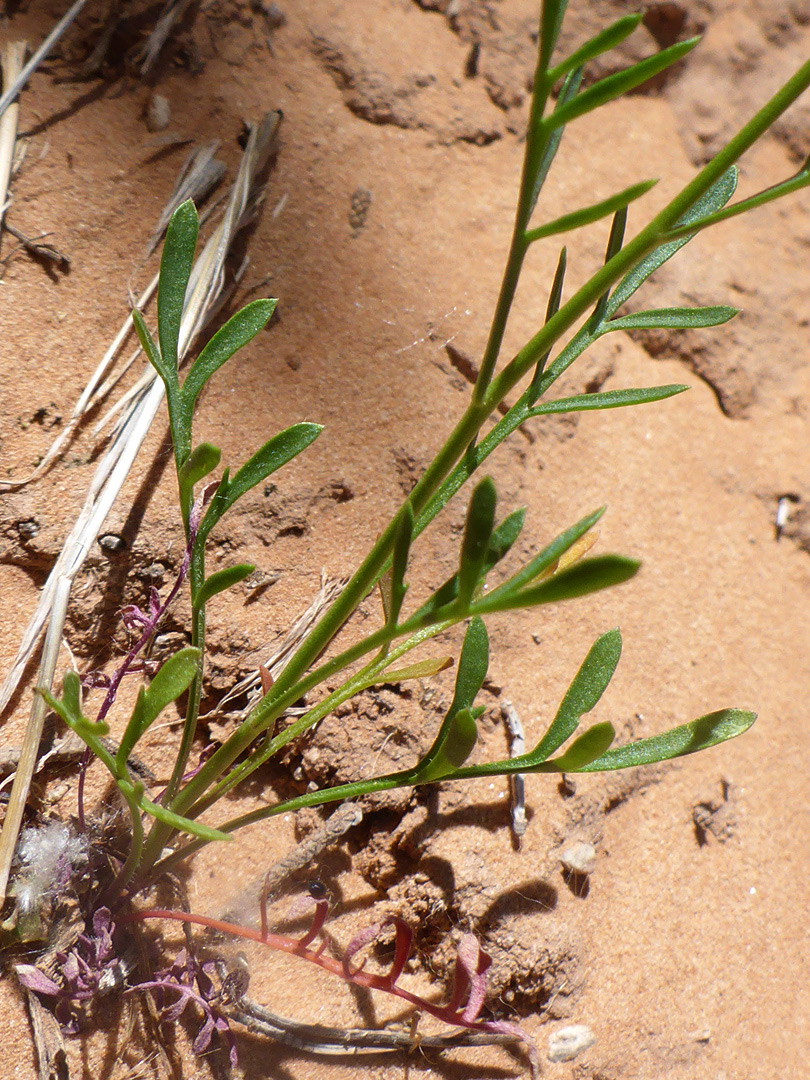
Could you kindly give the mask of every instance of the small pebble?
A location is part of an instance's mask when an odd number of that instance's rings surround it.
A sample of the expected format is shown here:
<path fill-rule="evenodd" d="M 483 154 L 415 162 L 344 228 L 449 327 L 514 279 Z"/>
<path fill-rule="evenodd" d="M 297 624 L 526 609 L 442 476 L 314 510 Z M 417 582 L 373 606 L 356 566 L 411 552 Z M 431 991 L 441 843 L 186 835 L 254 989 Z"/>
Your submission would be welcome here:
<path fill-rule="evenodd" d="M 146 114 L 146 124 L 150 132 L 156 132 L 164 130 L 168 127 L 171 119 L 171 111 L 168 99 L 162 95 L 154 92 L 150 97 L 148 102 Z"/>
<path fill-rule="evenodd" d="M 560 860 L 567 872 L 589 876 L 594 872 L 596 864 L 596 851 L 593 845 L 585 842 L 577 842 L 564 850 L 560 856 Z"/>
<path fill-rule="evenodd" d="M 121 552 L 127 548 L 127 542 L 120 536 L 113 533 L 108 533 L 98 537 L 98 544 L 104 551 L 114 554 Z"/>
<path fill-rule="evenodd" d="M 588 1026 L 579 1024 L 563 1028 L 549 1036 L 549 1044 L 548 1059 L 552 1062 L 571 1061 L 581 1053 L 594 1045 L 596 1041 L 596 1037 Z"/>

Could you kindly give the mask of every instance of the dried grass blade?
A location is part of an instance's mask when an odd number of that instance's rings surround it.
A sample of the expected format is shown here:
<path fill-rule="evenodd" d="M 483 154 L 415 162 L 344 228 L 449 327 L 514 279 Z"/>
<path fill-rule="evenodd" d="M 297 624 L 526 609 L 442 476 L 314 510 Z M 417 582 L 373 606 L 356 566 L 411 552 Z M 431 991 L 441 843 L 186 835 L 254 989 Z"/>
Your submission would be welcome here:
<path fill-rule="evenodd" d="M 159 219 L 148 246 L 146 256 L 151 255 L 157 246 L 175 209 L 186 199 L 191 198 L 198 204 L 219 185 L 225 174 L 225 165 L 214 157 L 220 145 L 219 141 L 214 141 L 204 146 L 195 148 L 186 159 L 182 166 L 172 195 Z"/>
<path fill-rule="evenodd" d="M 18 123 L 19 105 L 15 103 L 0 118 L 0 226 L 2 226 L 4 212 L 8 204 L 7 195 L 13 165 Z M 7 90 L 18 80 L 23 64 L 27 45 L 26 41 L 7 42 L 3 51 L 2 61 L 3 91 Z"/>
<path fill-rule="evenodd" d="M 88 0 L 77 0 L 57 24 L 39 48 L 32 56 L 12 85 L 5 89 L 0 101 L 0 117 L 15 99 L 30 76 L 47 56 L 86 4 Z"/>
<path fill-rule="evenodd" d="M 121 327 L 100 361 L 75 405 L 67 424 L 34 470 L 28 475 L 18 480 L 0 481 L 0 492 L 17 490 L 36 480 L 47 471 L 73 436 L 83 417 L 108 395 L 140 354 L 139 346 L 118 370 L 102 381 L 110 369 L 122 346 L 133 331 L 131 316 L 127 315 Z M 188 197 L 198 201 L 204 199 L 221 180 L 226 167 L 213 157 L 220 143 L 212 142 L 193 151 L 183 163 L 174 189 L 162 212 L 158 225 L 153 236 L 159 240 L 174 210 Z M 148 304 L 157 287 L 158 279 L 157 273 L 133 303 L 141 310 Z M 115 412 L 121 411 L 131 399 L 132 390 L 113 407 Z M 94 435 L 100 431 L 111 414 L 109 413 L 94 427 Z M 139 394 L 146 384 L 139 384 L 137 390 Z M 0 119 L 0 131 L 6 118 Z"/>
<path fill-rule="evenodd" d="M 48 710 L 46 702 L 40 694 L 36 694 L 20 753 L 19 761 L 0 838 L 0 897 L 4 898 L 17 838 L 22 821 L 32 778 L 35 771 L 39 754 L 39 746 L 46 714 Z M 53 616 L 47 633 L 41 661 L 37 687 L 48 688 L 52 687 L 72 581 L 65 577 L 59 577 L 55 584 L 52 608 Z"/>
<path fill-rule="evenodd" d="M 140 70 L 141 77 L 146 77 L 151 71 L 157 61 L 174 24 L 182 17 L 189 6 L 191 0 L 167 0 L 163 11 L 147 41 L 143 51 L 144 58 Z"/>

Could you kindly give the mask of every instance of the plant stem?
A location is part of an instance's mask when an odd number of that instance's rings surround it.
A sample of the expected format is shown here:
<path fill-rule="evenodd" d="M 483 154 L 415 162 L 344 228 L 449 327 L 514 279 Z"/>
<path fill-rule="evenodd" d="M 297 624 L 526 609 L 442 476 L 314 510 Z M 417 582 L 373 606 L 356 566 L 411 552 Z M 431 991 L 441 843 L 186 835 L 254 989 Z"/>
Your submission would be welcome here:
<path fill-rule="evenodd" d="M 669 241 L 679 219 L 739 159 L 810 84 L 810 60 L 802 66 L 774 96 L 638 235 L 599 269 L 517 353 L 498 376 L 492 377 L 508 311 L 514 295 L 514 276 L 525 254 L 518 236 L 517 225 L 531 209 L 530 164 L 525 166 L 512 249 L 486 356 L 473 400 L 409 497 L 415 517 L 419 517 L 475 438 L 482 425 L 508 393 L 575 323 L 584 316 L 617 281 L 656 248 Z M 184 814 L 289 704 L 312 686 L 338 669 L 338 662 L 350 663 L 385 640 L 378 632 L 304 679 L 305 672 L 327 647 L 382 573 L 393 549 L 401 508 L 390 522 L 344 590 L 298 648 L 270 692 L 259 702 L 240 727 L 176 796 L 171 809 Z M 152 828 L 143 854 L 146 868 L 153 864 L 173 830 L 158 822 Z M 548 142 L 535 141 L 530 132 L 525 160 Z M 549 90 L 540 84 L 540 97 Z"/>

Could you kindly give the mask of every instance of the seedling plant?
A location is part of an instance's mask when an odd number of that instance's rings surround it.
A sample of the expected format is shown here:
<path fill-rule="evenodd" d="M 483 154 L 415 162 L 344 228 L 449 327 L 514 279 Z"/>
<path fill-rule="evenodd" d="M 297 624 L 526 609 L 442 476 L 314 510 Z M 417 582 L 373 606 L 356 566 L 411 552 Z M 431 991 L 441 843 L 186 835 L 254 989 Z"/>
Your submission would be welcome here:
<path fill-rule="evenodd" d="M 509 556 L 525 525 L 522 508 L 499 517 L 495 485 L 486 475 L 472 486 L 454 575 L 414 601 L 407 584 L 412 550 L 425 530 L 517 427 L 545 416 L 655 403 L 685 391 L 682 384 L 552 396 L 559 377 L 600 337 L 619 330 L 708 328 L 726 323 L 737 311 L 725 305 L 626 311 L 626 305 L 648 278 L 700 231 L 810 184 L 808 161 L 790 179 L 733 204 L 737 161 L 810 84 L 810 62 L 804 65 L 699 173 L 628 241 L 625 234 L 629 206 L 654 186 L 652 178 L 547 222 L 537 207 L 566 126 L 645 83 L 685 57 L 698 42 L 686 40 L 587 86 L 583 78 L 588 63 L 618 45 L 638 27 L 641 15 L 626 15 L 564 58 L 554 55 L 567 0 L 546 0 L 542 7 L 537 64 L 513 234 L 492 324 L 469 403 L 437 454 L 341 592 L 237 728 L 197 765 L 193 761 L 205 668 L 207 603 L 251 574 L 253 566 L 241 564 L 208 573 L 205 555 L 210 536 L 237 501 L 312 444 L 322 430 L 316 423 L 299 423 L 273 436 L 243 466 L 219 474 L 220 449 L 194 436 L 194 415 L 200 393 L 210 378 L 267 325 L 277 301 L 257 300 L 234 315 L 205 346 L 184 376 L 178 371 L 178 334 L 199 228 L 193 204 L 181 204 L 169 224 L 161 264 L 155 340 L 138 310 L 132 314 L 143 349 L 165 385 L 186 550 L 179 576 L 165 597 L 152 588 L 148 608 L 125 607 L 123 622 L 138 638 L 113 674 L 104 680 L 66 672 L 61 697 L 46 695 L 50 705 L 109 772 L 130 813 L 128 854 L 85 903 L 86 930 L 52 976 L 31 965 L 18 968 L 23 983 L 66 1006 L 94 995 L 117 955 L 116 937 L 125 924 L 159 918 L 216 926 L 315 963 L 356 984 L 387 991 L 463 1030 L 522 1036 L 519 1028 L 482 1018 L 488 960 L 471 934 L 462 938 L 452 999 L 441 1007 L 401 988 L 398 982 L 411 950 L 411 931 L 395 921 L 395 955 L 388 975 L 368 974 L 352 960 L 381 930 L 375 925 L 349 945 L 341 961 L 327 955 L 317 941 L 328 910 L 323 898 L 312 898 L 312 924 L 302 937 L 271 933 L 263 906 L 261 930 L 232 926 L 186 912 L 143 906 L 153 889 L 207 844 L 231 840 L 244 826 L 303 808 L 356 800 L 376 791 L 507 774 L 600 772 L 658 762 L 703 750 L 745 732 L 756 717 L 746 710 L 724 708 L 658 735 L 614 748 L 614 727 L 605 721 L 577 731 L 608 686 L 620 658 L 621 634 L 614 628 L 600 635 L 583 660 L 549 725 L 530 751 L 510 759 L 471 763 L 483 707 L 476 702 L 488 670 L 488 621 L 501 613 L 569 601 L 626 582 L 639 570 L 636 560 L 613 554 L 588 555 L 603 508 L 593 509 L 515 567 Z M 410 654 L 458 624 L 466 624 L 450 706 L 425 756 L 406 769 L 307 792 L 229 819 L 219 810 L 224 797 L 340 705 L 375 685 L 428 678 L 452 663 L 450 656 Z M 566 300 L 566 249 L 561 248 L 543 323 L 514 355 L 504 358 L 502 344 L 524 261 L 535 243 L 610 218 L 605 262 Z M 194 1048 L 205 1050 L 216 1030 L 235 1048 L 205 966 L 186 953 L 166 970 L 129 984 L 156 992 L 171 1019 L 192 1003 L 203 1017 Z M 110 750 L 108 720 L 124 676 L 144 668 L 144 651 L 179 590 L 188 589 L 191 603 L 190 645 L 171 656 L 139 692 L 132 714 Z M 183 700 L 184 720 L 166 790 L 150 799 L 130 763 L 139 741 L 169 704 Z M 341 648 L 338 637 L 361 603 L 376 588 L 382 599 L 379 624 Z M 107 690 L 93 721 L 84 714 L 83 683 Z M 293 720 L 284 714 L 308 695 L 318 700 Z M 81 773 L 79 792 L 79 829 L 86 829 Z M 498 410 L 516 387 L 520 396 L 501 416 Z"/>

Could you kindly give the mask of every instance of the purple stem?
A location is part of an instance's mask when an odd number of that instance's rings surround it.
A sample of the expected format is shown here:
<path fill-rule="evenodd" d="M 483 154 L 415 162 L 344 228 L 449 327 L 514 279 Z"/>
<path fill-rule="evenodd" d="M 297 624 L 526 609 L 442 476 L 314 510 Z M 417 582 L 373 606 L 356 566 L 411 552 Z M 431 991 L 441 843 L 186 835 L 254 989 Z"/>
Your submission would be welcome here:
<path fill-rule="evenodd" d="M 176 580 L 165 601 L 160 604 L 158 592 L 153 587 L 150 591 L 149 615 L 144 615 L 136 606 L 131 609 L 136 621 L 146 628 L 139 639 L 110 678 L 106 694 L 96 718 L 97 724 L 104 720 L 115 700 L 119 686 L 156 630 L 160 620 L 175 598 L 189 571 L 193 546 L 198 531 L 203 509 L 216 485 L 209 485 L 195 501 L 189 516 L 189 535 L 182 564 Z M 85 831 L 84 793 L 85 777 L 91 755 L 88 747 L 80 761 L 77 791 L 77 816 L 80 830 Z"/>

